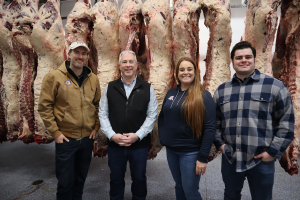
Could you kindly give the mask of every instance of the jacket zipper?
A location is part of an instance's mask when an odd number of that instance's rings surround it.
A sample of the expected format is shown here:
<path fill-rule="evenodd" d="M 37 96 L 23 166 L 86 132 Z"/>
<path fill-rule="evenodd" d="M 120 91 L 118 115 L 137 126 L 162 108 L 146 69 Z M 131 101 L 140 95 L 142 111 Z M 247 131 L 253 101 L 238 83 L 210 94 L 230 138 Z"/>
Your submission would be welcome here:
<path fill-rule="evenodd" d="M 82 106 L 83 106 L 82 103 L 83 105 L 82 100 L 81 87 L 80 88 L 80 92 L 81 102 L 81 106 L 82 120 L 81 133 L 81 137 L 79 138 L 82 138 L 82 132 L 84 131 L 82 131 L 84 123 L 83 109 Z M 89 74 L 88 77 L 83 81 L 81 86 L 83 87 L 84 84 L 89 77 Z M 85 99 L 85 96 L 84 97 Z"/>

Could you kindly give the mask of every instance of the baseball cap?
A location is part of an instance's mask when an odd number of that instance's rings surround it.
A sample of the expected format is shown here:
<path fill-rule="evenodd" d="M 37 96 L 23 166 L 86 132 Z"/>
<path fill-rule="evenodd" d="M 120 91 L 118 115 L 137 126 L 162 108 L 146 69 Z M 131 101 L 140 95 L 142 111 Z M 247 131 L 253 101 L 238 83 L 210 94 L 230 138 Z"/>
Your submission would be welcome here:
<path fill-rule="evenodd" d="M 85 48 L 86 48 L 87 51 L 89 51 L 89 49 L 87 45 L 83 42 L 81 41 L 76 41 L 78 42 L 74 42 L 69 46 L 69 50 L 74 49 L 81 46 Z"/>

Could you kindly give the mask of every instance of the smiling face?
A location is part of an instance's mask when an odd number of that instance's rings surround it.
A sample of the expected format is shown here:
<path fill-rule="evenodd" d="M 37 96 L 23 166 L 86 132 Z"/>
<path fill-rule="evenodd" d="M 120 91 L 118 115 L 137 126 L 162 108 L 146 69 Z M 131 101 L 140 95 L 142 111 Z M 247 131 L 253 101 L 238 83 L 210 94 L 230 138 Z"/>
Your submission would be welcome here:
<path fill-rule="evenodd" d="M 190 62 L 185 60 L 180 63 L 178 71 L 178 80 L 180 81 L 181 87 L 182 88 L 186 89 L 190 87 L 195 78 L 195 72 L 194 65 Z"/>
<path fill-rule="evenodd" d="M 136 77 L 135 76 L 137 69 L 138 64 L 135 59 L 134 55 L 131 53 L 125 53 L 121 56 L 120 69 L 120 70 L 122 74 L 123 78 L 127 79 L 128 80 L 132 80 Z"/>
<path fill-rule="evenodd" d="M 67 53 L 69 54 L 70 62 L 70 68 L 76 68 L 78 69 L 83 68 L 83 67 L 86 63 L 88 59 L 88 52 L 86 48 L 80 46 L 72 50 L 71 53 Z"/>
<path fill-rule="evenodd" d="M 240 49 L 235 51 L 235 54 L 232 61 L 233 67 L 235 69 L 237 77 L 243 80 L 253 73 L 255 69 L 255 59 L 251 49 L 250 48 L 246 48 L 244 49 Z"/>

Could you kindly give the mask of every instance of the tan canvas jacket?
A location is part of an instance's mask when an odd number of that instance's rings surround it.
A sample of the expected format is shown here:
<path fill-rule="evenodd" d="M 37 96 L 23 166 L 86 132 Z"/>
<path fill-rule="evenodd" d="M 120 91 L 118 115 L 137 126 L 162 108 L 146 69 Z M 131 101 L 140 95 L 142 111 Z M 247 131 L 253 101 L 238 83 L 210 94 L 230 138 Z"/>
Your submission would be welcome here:
<path fill-rule="evenodd" d="M 38 107 L 38 111 L 46 127 L 53 137 L 55 138 L 61 134 L 63 134 L 67 137 L 75 138 L 79 139 L 90 135 L 93 129 L 98 131 L 100 127 L 98 115 L 99 107 L 99 102 L 101 95 L 99 79 L 90 71 L 80 88 L 73 76 L 69 74 L 65 65 L 66 60 L 58 69 L 51 72 L 46 75 L 43 80 Z"/>

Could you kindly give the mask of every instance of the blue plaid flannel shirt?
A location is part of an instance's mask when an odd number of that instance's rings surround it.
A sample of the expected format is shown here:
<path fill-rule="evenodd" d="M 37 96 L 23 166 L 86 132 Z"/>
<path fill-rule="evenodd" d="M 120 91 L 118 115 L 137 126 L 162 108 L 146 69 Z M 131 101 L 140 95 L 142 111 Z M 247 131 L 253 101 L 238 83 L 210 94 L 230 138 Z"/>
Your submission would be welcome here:
<path fill-rule="evenodd" d="M 260 159 L 254 159 L 254 156 L 265 151 L 276 159 L 279 159 L 294 138 L 294 115 L 291 97 L 288 90 L 281 81 L 267 75 L 260 73 L 257 69 L 253 74 L 246 78 L 243 83 L 236 76 L 219 86 L 214 95 L 214 100 L 216 104 L 217 120 L 217 130 L 214 143 L 218 150 L 224 143 L 224 154 L 228 161 L 232 164 L 236 161 L 236 172 L 242 172 L 254 167 L 262 160 Z"/>
<path fill-rule="evenodd" d="M 147 134 L 151 132 L 155 124 L 157 118 L 158 110 L 158 106 L 155 92 L 152 86 L 150 84 L 150 100 L 148 104 L 147 115 L 146 119 L 143 124 L 140 128 L 135 134 L 142 140 Z M 107 85 L 104 90 L 100 100 L 99 107 L 99 118 L 101 126 L 101 130 L 110 140 L 112 136 L 116 134 L 113 130 L 110 123 L 109 118 L 108 102 L 107 95 L 107 91 L 108 85 Z M 124 85 L 124 87 L 126 94 L 126 95 L 128 99 L 136 83 L 136 78 L 134 79 L 130 85 L 126 84 L 121 77 L 121 80 Z"/>

